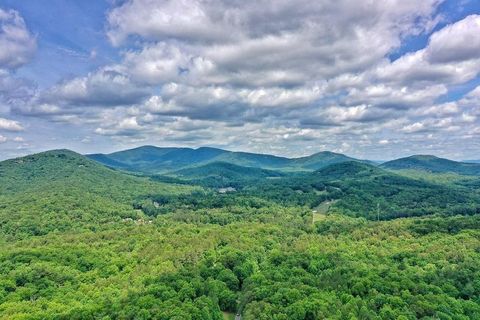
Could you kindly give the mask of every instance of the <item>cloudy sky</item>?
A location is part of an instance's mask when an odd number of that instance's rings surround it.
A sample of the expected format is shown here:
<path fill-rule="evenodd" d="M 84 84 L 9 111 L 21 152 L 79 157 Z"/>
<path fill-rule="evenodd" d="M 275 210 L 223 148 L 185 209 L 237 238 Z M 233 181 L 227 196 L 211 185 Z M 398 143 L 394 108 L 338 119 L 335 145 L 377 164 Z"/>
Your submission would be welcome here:
<path fill-rule="evenodd" d="M 0 159 L 55 148 L 68 148 L 84 153 L 113 151 L 146 144 L 162 146 L 208 146 L 289 156 L 299 156 L 325 150 L 340 152 L 356 157 L 385 160 L 412 154 L 433 154 L 454 159 L 480 159 L 480 1 L 476 0 L 334 0 L 253 0 L 104 0 L 0 0 Z"/>

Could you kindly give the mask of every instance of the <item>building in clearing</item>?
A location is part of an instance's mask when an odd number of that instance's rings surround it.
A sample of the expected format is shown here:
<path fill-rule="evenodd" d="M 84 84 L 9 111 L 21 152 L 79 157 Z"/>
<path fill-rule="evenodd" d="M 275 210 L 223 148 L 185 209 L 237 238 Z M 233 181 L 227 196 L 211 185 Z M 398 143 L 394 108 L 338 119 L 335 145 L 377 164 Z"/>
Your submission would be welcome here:
<path fill-rule="evenodd" d="M 228 187 L 224 188 L 220 188 L 219 187 L 218 192 L 222 194 L 233 192 L 237 191 L 236 190 L 236 189 L 232 187 Z"/>

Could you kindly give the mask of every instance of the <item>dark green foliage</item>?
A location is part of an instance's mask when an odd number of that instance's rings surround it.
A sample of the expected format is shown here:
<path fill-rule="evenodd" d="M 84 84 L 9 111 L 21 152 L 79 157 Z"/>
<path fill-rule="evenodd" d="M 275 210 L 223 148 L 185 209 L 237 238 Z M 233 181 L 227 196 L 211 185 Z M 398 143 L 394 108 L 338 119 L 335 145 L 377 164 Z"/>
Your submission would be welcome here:
<path fill-rule="evenodd" d="M 333 211 L 349 215 L 371 219 L 389 219 L 412 216 L 420 216 L 441 213 L 451 215 L 461 214 L 468 215 L 477 214 L 480 210 L 480 195 L 469 188 L 458 186 L 448 186 L 401 176 L 364 163 L 354 162 L 345 162 L 332 165 L 312 173 L 299 174 L 280 179 L 264 181 L 244 189 L 241 193 L 255 195 L 271 201 L 288 205 L 299 205 L 314 208 L 326 200 L 338 200 L 332 207 Z"/>
<path fill-rule="evenodd" d="M 232 187 L 239 189 L 249 184 L 253 184 L 258 180 L 279 178 L 286 175 L 283 173 L 276 171 L 252 167 L 246 167 L 224 162 L 214 162 L 202 166 L 184 169 L 174 172 L 174 175 L 190 181 L 191 183 L 213 188 Z"/>

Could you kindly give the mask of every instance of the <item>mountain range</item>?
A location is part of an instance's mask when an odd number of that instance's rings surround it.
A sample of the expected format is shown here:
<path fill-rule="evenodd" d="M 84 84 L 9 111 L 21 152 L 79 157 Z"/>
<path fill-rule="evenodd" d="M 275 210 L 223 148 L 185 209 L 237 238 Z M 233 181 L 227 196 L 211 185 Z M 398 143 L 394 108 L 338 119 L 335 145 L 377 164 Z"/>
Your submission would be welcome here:
<path fill-rule="evenodd" d="M 317 170 L 333 164 L 347 162 L 357 162 L 378 165 L 383 169 L 394 170 L 417 170 L 435 173 L 454 173 L 462 175 L 480 175 L 480 164 L 454 161 L 429 155 L 416 155 L 385 162 L 380 164 L 367 160 L 356 159 L 343 154 L 326 151 L 316 153 L 309 156 L 294 158 L 290 158 L 264 154 L 231 151 L 215 148 L 203 147 L 195 149 L 189 148 L 176 148 L 170 147 L 164 148 L 152 146 L 144 146 L 136 148 L 107 154 L 89 154 L 88 157 L 109 167 L 119 169 L 147 174 L 162 174 L 178 172 L 183 169 L 200 167 L 209 165 L 205 170 L 212 171 L 213 167 L 218 166 L 220 171 L 224 170 L 226 163 L 237 166 L 229 170 L 245 170 L 238 167 L 249 167 L 288 172 L 309 171 Z"/>
<path fill-rule="evenodd" d="M 106 155 L 91 155 L 87 157 L 68 150 L 55 150 L 0 162 L 0 193 L 6 197 L 16 211 L 0 215 L 0 223 L 11 224 L 13 216 L 32 221 L 39 219 L 34 213 L 47 203 L 55 220 L 60 216 L 69 216 L 69 224 L 82 225 L 84 221 L 137 216 L 131 204 L 156 194 L 158 204 L 175 193 L 188 193 L 200 186 L 212 191 L 229 188 L 240 192 L 239 197 L 258 198 L 285 205 L 306 205 L 313 208 L 326 201 L 335 200 L 335 208 L 346 214 L 375 218 L 377 205 L 381 206 L 385 218 L 430 214 L 436 212 L 474 211 L 478 198 L 474 190 L 480 180 L 480 165 L 457 162 L 432 156 L 413 156 L 390 161 L 380 165 L 339 154 L 328 152 L 317 153 L 311 156 L 293 159 L 268 155 L 228 151 L 214 148 L 160 148 L 147 146 Z M 447 184 L 422 179 L 422 172 L 437 173 L 457 173 L 460 178 Z M 47 219 L 37 226 L 37 233 L 53 228 Z M 113 212 L 101 208 L 113 207 L 115 202 L 123 209 Z M 89 219 L 79 212 L 94 212 Z M 24 205 L 37 210 L 21 211 Z M 56 203 L 69 203 L 70 208 L 65 206 Z M 464 206 L 457 209 L 459 202 Z"/>
<path fill-rule="evenodd" d="M 229 163 L 239 166 L 288 171 L 317 170 L 331 164 L 352 161 L 357 161 L 370 163 L 370 161 L 355 159 L 342 154 L 326 151 L 313 154 L 309 156 L 297 158 L 289 158 L 265 154 L 261 154 L 242 152 L 236 152 L 215 148 L 203 147 L 195 149 L 189 148 L 163 148 L 152 146 L 144 146 L 136 148 L 107 154 L 94 154 L 86 155 L 90 158 L 110 167 L 124 170 L 148 173 L 163 173 L 175 171 L 186 168 L 214 163 Z"/>

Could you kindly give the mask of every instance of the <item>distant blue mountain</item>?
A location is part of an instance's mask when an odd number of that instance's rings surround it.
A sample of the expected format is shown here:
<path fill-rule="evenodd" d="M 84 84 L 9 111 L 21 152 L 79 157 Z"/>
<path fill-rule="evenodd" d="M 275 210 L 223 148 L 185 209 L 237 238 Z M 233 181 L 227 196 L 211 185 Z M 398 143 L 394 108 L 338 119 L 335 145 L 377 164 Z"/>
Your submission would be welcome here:
<path fill-rule="evenodd" d="M 480 160 L 463 160 L 463 162 L 468 163 L 475 163 L 480 164 Z"/>
<path fill-rule="evenodd" d="M 463 175 L 480 175 L 480 164 L 476 163 L 469 163 L 453 161 L 448 159 L 440 158 L 430 155 L 415 155 L 408 157 L 402 158 L 386 162 L 381 165 L 382 168 L 394 170 L 413 169 L 426 171 L 436 173 L 455 173 Z"/>
<path fill-rule="evenodd" d="M 310 156 L 297 158 L 289 158 L 270 155 L 242 152 L 234 152 L 216 148 L 201 147 L 196 149 L 188 148 L 176 148 L 170 147 L 164 148 L 152 146 L 143 146 L 136 148 L 117 152 L 109 154 L 94 154 L 88 155 L 88 157 L 110 167 L 126 170 L 148 173 L 163 173 L 177 171 L 181 169 L 200 166 L 215 162 L 229 163 L 237 166 L 279 170 L 298 171 L 307 171 L 317 170 L 332 164 L 350 161 L 367 162 L 349 157 L 345 155 L 326 151 L 317 153 Z"/>

